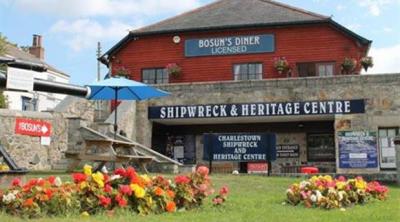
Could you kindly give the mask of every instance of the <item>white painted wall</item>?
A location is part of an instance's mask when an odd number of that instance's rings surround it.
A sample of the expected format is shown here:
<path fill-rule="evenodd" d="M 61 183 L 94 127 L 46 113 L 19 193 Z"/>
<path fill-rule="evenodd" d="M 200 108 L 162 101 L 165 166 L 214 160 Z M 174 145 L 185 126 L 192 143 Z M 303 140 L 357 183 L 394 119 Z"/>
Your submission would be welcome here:
<path fill-rule="evenodd" d="M 66 97 L 66 95 L 49 93 L 39 92 L 21 92 L 9 91 L 5 90 L 3 94 L 7 97 L 8 103 L 8 109 L 15 110 L 22 110 L 22 97 L 35 98 L 37 99 L 37 111 L 42 111 L 51 110 L 61 101 Z M 43 72 L 29 71 L 34 73 L 34 78 L 64 83 L 69 83 L 69 77 L 49 70 L 47 72 Z"/>

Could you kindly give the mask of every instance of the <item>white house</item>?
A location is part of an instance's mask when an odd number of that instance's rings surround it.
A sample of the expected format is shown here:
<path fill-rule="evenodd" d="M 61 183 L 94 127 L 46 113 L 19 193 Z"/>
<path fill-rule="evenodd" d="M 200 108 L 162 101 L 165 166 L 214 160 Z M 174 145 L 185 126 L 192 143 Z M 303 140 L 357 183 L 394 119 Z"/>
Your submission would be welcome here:
<path fill-rule="evenodd" d="M 29 53 L 13 45 L 9 44 L 7 45 L 7 49 L 4 57 L 11 60 L 8 64 L 8 69 L 17 69 L 18 73 L 25 74 L 33 74 L 34 78 L 63 83 L 68 83 L 70 76 L 46 63 L 44 60 L 44 49 L 42 46 L 42 37 L 39 35 L 33 35 L 33 43 L 31 47 L 29 47 Z M 40 92 L 24 92 L 10 91 L 6 90 L 4 93 L 8 102 L 8 108 L 14 110 L 20 110 L 41 111 L 52 110 L 59 102 L 65 98 L 65 95 Z"/>

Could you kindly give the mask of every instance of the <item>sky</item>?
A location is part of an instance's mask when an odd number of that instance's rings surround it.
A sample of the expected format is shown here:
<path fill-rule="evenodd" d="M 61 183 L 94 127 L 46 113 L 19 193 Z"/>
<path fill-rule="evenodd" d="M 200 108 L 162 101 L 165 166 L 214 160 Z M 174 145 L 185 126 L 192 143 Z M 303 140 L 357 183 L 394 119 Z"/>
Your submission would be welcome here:
<path fill-rule="evenodd" d="M 129 30 L 136 29 L 162 20 L 209 3 L 214 0 L 61 0 L 0 0 L 0 32 L 7 37 L 9 41 L 22 46 L 32 45 L 32 34 L 39 34 L 43 36 L 46 62 L 71 76 L 70 82 L 74 84 L 83 85 L 92 83 L 97 77 L 97 42 L 101 42 L 103 54 L 127 34 Z M 341 24 L 364 37 L 373 41 L 370 54 L 374 59 L 374 67 L 368 70 L 367 74 L 400 72 L 400 0 L 278 0 L 278 1 L 314 12 L 329 16 Z M 101 65 L 102 77 L 108 71 L 106 66 Z"/>

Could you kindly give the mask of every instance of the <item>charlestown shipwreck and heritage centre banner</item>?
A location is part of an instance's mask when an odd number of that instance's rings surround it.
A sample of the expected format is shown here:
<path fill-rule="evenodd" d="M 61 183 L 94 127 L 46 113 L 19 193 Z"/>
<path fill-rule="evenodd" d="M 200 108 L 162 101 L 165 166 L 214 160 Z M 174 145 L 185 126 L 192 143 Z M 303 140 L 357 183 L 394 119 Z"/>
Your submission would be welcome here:
<path fill-rule="evenodd" d="M 276 159 L 276 138 L 275 134 L 255 133 L 237 133 L 233 134 L 204 134 L 204 160 L 221 161 L 250 162 L 271 161 Z"/>
<path fill-rule="evenodd" d="M 202 118 L 213 118 L 236 117 L 250 117 L 273 116 L 311 115 L 323 115 L 346 114 L 365 113 L 365 105 L 364 100 L 330 100 L 328 101 L 315 101 L 293 102 L 256 103 L 234 104 L 220 104 L 198 105 L 165 106 L 159 106 L 149 107 L 148 118 L 151 119 L 179 119 Z"/>

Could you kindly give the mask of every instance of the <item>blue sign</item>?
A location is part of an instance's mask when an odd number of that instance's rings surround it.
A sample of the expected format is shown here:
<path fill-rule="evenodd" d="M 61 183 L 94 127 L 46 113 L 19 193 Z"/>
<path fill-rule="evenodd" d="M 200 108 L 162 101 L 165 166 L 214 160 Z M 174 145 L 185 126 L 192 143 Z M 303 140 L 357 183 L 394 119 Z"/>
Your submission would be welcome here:
<path fill-rule="evenodd" d="M 378 162 L 377 141 L 376 132 L 360 131 L 345 131 L 341 132 L 338 132 L 339 142 L 339 168 L 378 168 Z"/>
<path fill-rule="evenodd" d="M 161 106 L 149 107 L 148 118 L 151 119 L 179 119 L 202 118 L 214 118 L 237 117 L 284 116 L 297 115 L 322 115 L 345 114 L 365 113 L 365 107 L 364 100 L 329 100 L 327 101 L 315 101 L 293 102 L 282 102 L 260 103 L 230 104 L 191 105 L 177 106 Z"/>
<path fill-rule="evenodd" d="M 208 56 L 228 55 L 241 54 L 261 53 L 274 52 L 275 50 L 275 44 L 274 35 L 270 34 L 263 35 L 239 36 L 220 37 L 200 39 L 190 39 L 185 41 L 185 57 Z"/>
<path fill-rule="evenodd" d="M 276 139 L 275 134 L 258 134 L 260 133 L 248 134 L 204 134 L 204 160 L 210 160 L 210 156 L 212 161 L 225 161 L 248 162 L 256 162 L 276 159 Z"/>

